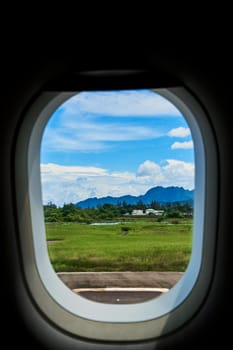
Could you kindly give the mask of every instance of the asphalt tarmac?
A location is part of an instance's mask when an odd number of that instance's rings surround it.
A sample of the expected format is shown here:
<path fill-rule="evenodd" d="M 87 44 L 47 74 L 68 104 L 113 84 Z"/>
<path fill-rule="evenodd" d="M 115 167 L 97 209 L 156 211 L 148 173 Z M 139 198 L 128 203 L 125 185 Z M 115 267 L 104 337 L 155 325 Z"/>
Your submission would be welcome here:
<path fill-rule="evenodd" d="M 145 272 L 69 272 L 57 273 L 58 277 L 63 281 L 63 283 L 73 291 L 83 297 L 96 302 L 116 304 L 127 304 L 144 302 L 151 299 L 159 297 L 162 293 L 166 292 L 174 286 L 184 274 L 181 272 L 161 272 L 147 271 Z"/>
<path fill-rule="evenodd" d="M 157 297 L 161 295 L 163 293 L 154 291 L 156 292 L 149 291 L 151 292 L 144 291 L 146 292 L 138 291 L 86 291 L 84 292 L 79 292 L 78 294 L 87 299 L 97 302 L 111 304 L 128 304 L 144 302 Z"/>

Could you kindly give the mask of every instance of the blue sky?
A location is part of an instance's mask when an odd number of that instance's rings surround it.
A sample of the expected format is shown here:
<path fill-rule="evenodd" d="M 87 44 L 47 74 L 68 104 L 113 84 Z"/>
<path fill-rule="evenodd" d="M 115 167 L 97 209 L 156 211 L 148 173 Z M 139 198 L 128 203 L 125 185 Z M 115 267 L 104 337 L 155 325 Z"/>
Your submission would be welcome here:
<path fill-rule="evenodd" d="M 108 195 L 120 196 L 126 194 L 138 195 L 146 192 L 149 188 L 159 185 L 167 186 L 174 185 L 192 189 L 194 185 L 194 159 L 192 138 L 186 121 L 179 111 L 167 100 L 151 90 L 126 90 L 124 91 L 102 91 L 82 92 L 71 98 L 59 107 L 51 117 L 45 129 L 41 146 L 41 170 L 43 202 L 51 201 L 61 206 L 63 203 L 76 202 L 92 196 L 100 197 Z"/>

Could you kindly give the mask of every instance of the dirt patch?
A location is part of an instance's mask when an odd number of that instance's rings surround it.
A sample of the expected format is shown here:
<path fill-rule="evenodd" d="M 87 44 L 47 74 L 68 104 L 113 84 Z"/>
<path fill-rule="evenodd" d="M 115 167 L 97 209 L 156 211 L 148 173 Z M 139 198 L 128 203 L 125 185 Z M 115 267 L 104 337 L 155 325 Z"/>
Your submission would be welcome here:
<path fill-rule="evenodd" d="M 48 244 L 55 244 L 63 240 L 49 240 L 48 238 L 47 243 Z"/>

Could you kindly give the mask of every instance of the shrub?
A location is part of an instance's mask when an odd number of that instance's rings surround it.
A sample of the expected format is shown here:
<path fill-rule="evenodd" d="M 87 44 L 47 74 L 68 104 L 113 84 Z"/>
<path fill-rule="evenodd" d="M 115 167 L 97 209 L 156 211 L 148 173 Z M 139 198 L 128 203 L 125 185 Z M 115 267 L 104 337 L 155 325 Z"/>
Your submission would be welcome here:
<path fill-rule="evenodd" d="M 122 227 L 121 228 L 121 233 L 124 234 L 128 234 L 128 232 L 130 229 L 130 227 L 124 226 Z"/>
<path fill-rule="evenodd" d="M 164 220 L 164 218 L 162 217 L 158 217 L 156 221 L 159 222 L 165 221 Z"/>
<path fill-rule="evenodd" d="M 171 223 L 174 224 L 179 224 L 180 222 L 180 221 L 176 219 L 177 220 L 172 220 Z"/>

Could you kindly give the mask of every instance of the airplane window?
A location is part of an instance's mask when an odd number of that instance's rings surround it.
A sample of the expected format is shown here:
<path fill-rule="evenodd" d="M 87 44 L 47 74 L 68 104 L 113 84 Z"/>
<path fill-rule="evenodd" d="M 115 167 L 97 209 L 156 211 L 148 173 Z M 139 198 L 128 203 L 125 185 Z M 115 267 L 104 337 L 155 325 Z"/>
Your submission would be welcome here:
<path fill-rule="evenodd" d="M 97 340 L 133 341 L 155 338 L 175 331 L 195 314 L 205 298 L 211 281 L 214 260 L 217 204 L 217 154 L 214 136 L 205 111 L 192 94 L 182 87 L 175 88 L 98 91 L 43 91 L 26 111 L 18 132 L 15 151 L 15 176 L 16 202 L 22 263 L 26 284 L 35 305 L 50 323 L 69 334 Z M 163 282 L 166 274 L 170 283 Z"/>
<path fill-rule="evenodd" d="M 193 140 L 189 126 L 183 115 L 169 100 L 152 90 L 136 90 L 94 91 L 81 92 L 70 98 L 55 110 L 45 128 L 41 143 L 41 181 L 48 250 L 51 263 L 58 276 L 70 289 L 82 296 L 98 302 L 123 304 L 141 302 L 157 297 L 170 290 L 184 274 L 191 256 L 192 244 L 194 189 L 194 163 Z"/>

